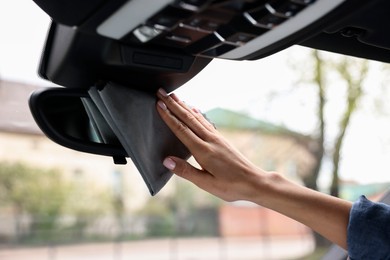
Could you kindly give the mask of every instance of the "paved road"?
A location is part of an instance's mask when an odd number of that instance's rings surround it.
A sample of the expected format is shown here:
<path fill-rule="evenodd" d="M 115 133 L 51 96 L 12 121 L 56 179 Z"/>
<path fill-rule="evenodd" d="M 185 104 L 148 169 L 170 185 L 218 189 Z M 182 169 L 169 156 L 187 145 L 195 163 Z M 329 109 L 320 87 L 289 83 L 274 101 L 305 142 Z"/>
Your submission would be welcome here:
<path fill-rule="evenodd" d="M 271 239 L 251 238 L 219 239 L 219 238 L 182 239 L 162 239 L 125 242 L 116 244 L 112 243 L 102 243 L 78 245 L 66 246 L 59 246 L 52 248 L 45 247 L 39 248 L 3 249 L 0 252 L 0 260 L 13 260 L 83 260 L 87 259 L 100 260 L 122 260 L 126 259 L 149 260 L 252 260 L 293 259 L 311 252 L 313 249 L 313 239 L 309 236 L 304 237 L 302 236 L 294 239 L 288 238 Z"/>

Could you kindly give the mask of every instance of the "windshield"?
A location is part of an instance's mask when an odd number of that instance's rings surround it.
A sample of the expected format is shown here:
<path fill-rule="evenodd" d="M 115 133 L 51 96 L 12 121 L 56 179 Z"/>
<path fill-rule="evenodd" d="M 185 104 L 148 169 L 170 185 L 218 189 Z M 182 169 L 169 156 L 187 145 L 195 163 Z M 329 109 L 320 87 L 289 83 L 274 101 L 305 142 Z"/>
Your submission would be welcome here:
<path fill-rule="evenodd" d="M 30 94 L 36 88 L 51 86 L 50 82 L 39 79 L 36 72 L 49 21 L 48 17 L 29 0 L 0 4 L 0 27 L 3 32 L 0 49 L 0 258 L 13 259 L 77 259 L 83 257 L 102 259 L 290 259 L 312 254 L 316 249 L 317 242 L 311 230 L 301 224 L 272 211 L 247 202 L 225 202 L 174 176 L 157 196 L 151 197 L 138 171 L 129 159 L 127 165 L 115 165 L 109 157 L 81 153 L 58 145 L 44 136 L 31 117 L 27 101 Z M 191 106 L 199 108 L 238 149 L 253 162 L 268 170 L 281 172 L 294 182 L 353 201 L 362 193 L 373 199 L 379 199 L 390 183 L 390 150 L 389 91 L 386 85 L 390 67 L 386 64 L 317 51 L 296 46 L 258 61 L 240 61 L 214 60 L 198 75 L 174 92 Z M 20 23 L 20 16 L 26 22 Z"/>

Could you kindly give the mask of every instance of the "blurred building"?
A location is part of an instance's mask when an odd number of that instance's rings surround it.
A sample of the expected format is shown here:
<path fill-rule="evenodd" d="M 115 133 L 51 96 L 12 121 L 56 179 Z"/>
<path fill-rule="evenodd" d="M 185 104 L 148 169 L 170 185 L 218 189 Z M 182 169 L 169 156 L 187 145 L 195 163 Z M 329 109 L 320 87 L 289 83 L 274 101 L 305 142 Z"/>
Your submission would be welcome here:
<path fill-rule="evenodd" d="M 283 174 L 291 180 L 299 182 L 301 178 L 310 173 L 311 168 L 316 161 L 312 153 L 317 143 L 313 138 L 290 130 L 284 127 L 276 125 L 256 119 L 241 113 L 224 109 L 217 108 L 207 112 L 207 115 L 223 135 L 234 144 L 234 146 L 250 160 L 263 169 L 270 171 L 275 171 Z"/>
<path fill-rule="evenodd" d="M 28 107 L 28 101 L 30 93 L 40 87 L 9 81 L 0 81 L 0 158 L 7 161 L 22 162 L 34 166 L 60 169 L 68 180 L 77 181 L 89 189 L 112 189 L 113 194 L 122 198 L 125 212 L 138 207 L 147 201 L 149 195 L 146 186 L 131 161 L 125 166 L 114 165 L 112 158 L 78 152 L 58 145 L 47 138 L 37 126 L 32 117 Z M 225 137 L 232 141 L 234 145 L 252 161 L 267 170 L 273 170 L 284 173 L 289 178 L 295 181 L 299 181 L 300 177 L 306 174 L 313 161 L 310 151 L 311 141 L 310 137 L 304 136 L 274 125 L 254 119 L 239 113 L 222 109 L 215 109 L 206 113 Z M 240 214 L 246 215 L 247 220 L 254 219 L 249 212 L 254 209 L 244 209 L 242 205 L 226 204 L 220 210 L 221 234 L 228 234 L 236 235 L 237 233 L 230 230 L 234 227 L 228 220 L 229 216 Z M 240 224 L 238 228 L 242 234 L 246 232 L 246 228 Z M 166 190 L 172 189 L 172 185 L 167 185 Z M 260 219 L 256 223 L 266 223 Z M 275 219 L 274 215 L 267 219 Z M 252 221 L 246 221 L 248 225 Z M 255 233 L 250 235 L 259 235 Z"/>
<path fill-rule="evenodd" d="M 285 175 L 288 179 L 301 184 L 301 178 L 309 173 L 315 161 L 315 159 L 312 153 L 312 149 L 316 143 L 310 136 L 306 136 L 289 130 L 283 127 L 274 125 L 260 120 L 254 119 L 241 113 L 218 108 L 207 112 L 207 115 L 214 123 L 219 131 L 239 149 L 250 160 L 263 169 L 270 171 L 275 171 Z M 264 237 L 279 236 L 299 236 L 307 234 L 309 231 L 305 226 L 293 220 L 271 210 L 246 202 L 225 203 L 220 207 L 219 214 L 220 235 L 227 237 L 253 237 L 260 236 Z"/>
<path fill-rule="evenodd" d="M 61 146 L 48 139 L 37 126 L 32 117 L 28 107 L 28 100 L 31 92 L 40 87 L 16 82 L 0 81 L 0 161 L 17 162 L 23 162 L 29 165 L 47 168 L 56 168 L 62 171 L 67 180 L 77 183 L 89 191 L 107 190 L 112 196 L 120 199 L 119 204 L 123 209 L 124 214 L 130 217 L 132 211 L 141 207 L 151 199 L 148 190 L 140 175 L 129 158 L 127 165 L 114 165 L 112 158 L 79 152 Z M 316 143 L 312 138 L 266 122 L 252 118 L 244 114 L 219 108 L 206 112 L 208 118 L 214 123 L 219 131 L 240 151 L 258 166 L 266 170 L 280 172 L 291 180 L 300 183 L 301 177 L 307 175 L 315 162 L 312 153 L 313 148 Z M 219 224 L 219 234 L 223 236 L 284 236 L 301 235 L 307 233 L 307 229 L 300 224 L 277 213 L 250 203 L 242 202 L 218 204 L 216 220 Z M 0 209 L 0 229 L 2 234 L 6 233 L 10 234 L 14 233 L 13 226 L 9 224 L 12 219 L 12 213 L 6 209 Z M 181 192 L 172 193 L 181 185 L 176 185 L 176 178 L 173 178 L 154 199 L 155 201 L 162 197 Z M 201 198 L 196 202 L 200 205 L 205 198 Z M 180 197 L 176 203 L 180 207 Z M 198 188 L 189 186 L 194 189 Z"/>
<path fill-rule="evenodd" d="M 121 182 L 125 187 L 128 182 L 132 184 L 131 197 L 147 191 L 135 167 L 131 162 L 127 166 L 115 165 L 112 158 L 108 157 L 79 152 L 59 145 L 51 141 L 44 135 L 35 122 L 28 107 L 28 103 L 29 97 L 32 92 L 41 87 L 27 84 L 23 84 L 18 82 L 0 81 L 0 160 L 20 162 L 24 162 L 30 165 L 48 168 L 55 168 L 61 170 L 68 179 L 74 180 L 86 184 L 89 189 L 108 187 L 112 188 L 114 192 L 123 192 Z M 137 197 L 134 201 L 138 201 Z M 122 194 L 125 196 L 129 194 Z"/>
<path fill-rule="evenodd" d="M 137 170 L 131 161 L 126 165 L 115 165 L 112 158 L 108 157 L 84 153 L 63 147 L 49 140 L 41 131 L 34 121 L 28 106 L 28 102 L 31 92 L 40 87 L 11 81 L 0 81 L 0 161 L 19 162 L 29 166 L 50 169 L 57 169 L 63 173 L 65 180 L 75 184 L 81 189 L 91 194 L 89 198 L 83 197 L 78 198 L 81 205 L 97 207 L 91 204 L 91 197 L 95 199 L 94 204 L 99 203 L 97 194 L 105 193 L 113 197 L 119 198 L 125 212 L 141 206 L 147 199 L 148 190 Z M 15 217 L 11 209 L 0 206 L 0 237 L 9 234 L 15 234 Z M 110 218 L 105 221 L 105 225 L 112 225 L 116 219 Z"/>

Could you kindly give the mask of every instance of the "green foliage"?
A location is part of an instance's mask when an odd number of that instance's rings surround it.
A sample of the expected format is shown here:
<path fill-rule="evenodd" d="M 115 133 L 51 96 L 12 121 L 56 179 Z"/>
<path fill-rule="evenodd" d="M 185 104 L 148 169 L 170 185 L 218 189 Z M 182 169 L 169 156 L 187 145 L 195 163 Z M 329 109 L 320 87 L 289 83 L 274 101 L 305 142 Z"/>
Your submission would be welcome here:
<path fill-rule="evenodd" d="M 140 209 L 136 214 L 143 219 L 144 219 L 146 231 L 145 234 L 146 237 L 163 237 L 172 236 L 174 233 L 174 219 L 173 212 L 170 210 L 169 205 L 167 198 L 159 197 L 153 197 L 148 200 L 144 207 Z"/>
<path fill-rule="evenodd" d="M 82 240 L 87 239 L 86 230 L 89 225 L 93 224 L 95 220 L 106 214 L 110 211 L 112 199 L 109 193 L 105 190 L 101 190 L 88 186 L 88 183 L 81 183 L 73 182 L 68 191 L 67 200 L 63 208 L 66 215 L 73 217 L 73 221 L 69 224 L 63 227 L 67 232 L 73 234 L 74 240 Z"/>
<path fill-rule="evenodd" d="M 142 218 L 145 224 L 146 231 L 145 236 L 153 237 L 180 236 L 214 236 L 218 235 L 218 210 L 221 200 L 216 200 L 214 196 L 209 195 L 209 194 L 198 189 L 192 184 L 186 181 L 180 180 L 175 180 L 175 191 L 167 197 L 156 197 L 150 198 L 143 208 L 138 212 L 138 216 Z"/>
<path fill-rule="evenodd" d="M 50 237 L 50 233 L 54 229 L 57 220 L 61 214 L 66 197 L 66 192 L 69 187 L 63 180 L 60 172 L 52 169 L 44 169 L 33 167 L 20 163 L 0 162 L 0 199 L 4 205 L 12 208 L 15 215 L 16 223 L 17 239 L 29 237 Z M 20 234 L 19 227 L 19 219 L 22 214 L 30 215 L 31 219 L 30 233 L 26 234 Z"/>
<path fill-rule="evenodd" d="M 323 259 L 323 258 L 329 249 L 328 247 L 320 247 L 318 248 L 317 248 L 311 253 L 305 256 L 295 259 L 296 260 L 319 260 Z"/>
<path fill-rule="evenodd" d="M 111 195 L 103 191 L 99 192 L 87 183 L 72 182 L 68 180 L 64 179 L 62 172 L 58 170 L 33 167 L 23 163 L 4 162 L 0 162 L 0 206 L 12 209 L 14 215 L 16 235 L 15 242 L 21 242 L 37 244 L 48 243 L 59 243 L 85 239 L 85 229 L 96 219 L 109 211 L 111 204 Z M 28 216 L 30 220 L 28 229 L 22 227 L 21 221 L 23 216 Z M 65 216 L 74 220 L 68 221 L 64 225 L 63 221 L 58 221 Z"/>
<path fill-rule="evenodd" d="M 57 216 L 61 213 L 61 206 L 64 202 L 66 198 L 66 192 L 69 186 L 65 184 L 59 171 L 51 169 L 50 170 L 31 167 L 21 163 L 0 162 L 0 197 L 2 201 L 13 206 L 21 213 L 27 213 L 40 218 L 53 218 Z"/>

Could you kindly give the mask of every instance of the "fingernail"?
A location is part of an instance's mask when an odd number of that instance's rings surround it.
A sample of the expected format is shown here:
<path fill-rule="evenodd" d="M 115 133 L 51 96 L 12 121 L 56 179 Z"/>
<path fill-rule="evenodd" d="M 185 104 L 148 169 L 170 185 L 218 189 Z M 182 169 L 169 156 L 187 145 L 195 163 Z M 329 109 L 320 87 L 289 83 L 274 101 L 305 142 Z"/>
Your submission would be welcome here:
<path fill-rule="evenodd" d="M 179 102 L 180 101 L 176 94 L 174 93 L 173 92 L 170 96 L 176 101 Z"/>
<path fill-rule="evenodd" d="M 159 107 L 163 110 L 167 110 L 167 106 L 166 105 L 163 101 L 159 100 L 157 104 L 158 104 Z"/>
<path fill-rule="evenodd" d="M 163 89 L 161 88 L 160 87 L 158 91 L 162 96 L 167 97 L 168 96 L 167 92 Z"/>
<path fill-rule="evenodd" d="M 168 157 L 164 159 L 163 164 L 164 166 L 170 170 L 174 170 L 176 166 L 175 160 L 174 162 L 172 159 Z"/>
<path fill-rule="evenodd" d="M 201 113 L 201 111 L 197 108 L 192 108 L 192 110 L 196 113 Z"/>

